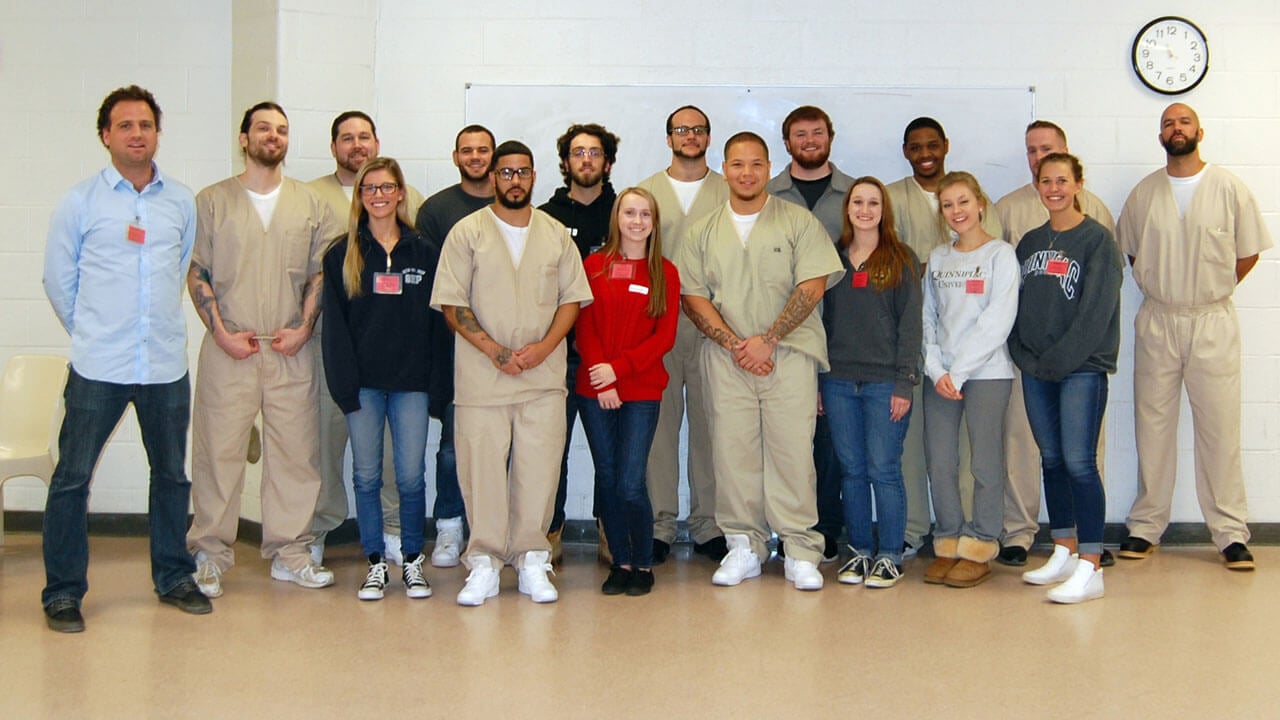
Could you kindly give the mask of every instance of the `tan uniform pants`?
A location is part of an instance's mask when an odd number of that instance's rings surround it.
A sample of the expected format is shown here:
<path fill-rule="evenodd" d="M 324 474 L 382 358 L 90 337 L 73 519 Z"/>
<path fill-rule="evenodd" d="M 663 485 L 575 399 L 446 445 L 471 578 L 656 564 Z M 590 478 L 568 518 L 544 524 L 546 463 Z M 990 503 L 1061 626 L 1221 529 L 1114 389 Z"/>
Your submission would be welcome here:
<path fill-rule="evenodd" d="M 1251 534 L 1246 525 L 1247 507 L 1241 460 L 1240 429 L 1241 410 L 1240 335 L 1236 313 L 1230 298 L 1208 306 L 1170 307 L 1146 299 L 1140 307 L 1135 320 L 1135 425 L 1139 470 L 1138 492 L 1126 522 L 1130 535 L 1158 544 L 1169 522 L 1176 476 L 1177 434 L 1181 389 L 1185 385 L 1193 417 L 1196 493 L 1214 544 L 1221 550 L 1233 542 L 1247 543 Z"/>
<path fill-rule="evenodd" d="M 224 571 L 235 563 L 232 546 L 237 535 L 250 429 L 259 411 L 263 416 L 261 501 L 262 519 L 262 557 L 277 558 L 295 572 L 310 563 L 307 546 L 313 539 L 310 531 L 319 488 L 317 390 L 312 349 L 306 346 L 294 357 L 281 356 L 263 343 L 262 350 L 239 362 L 226 355 L 206 333 L 200 349 L 193 411 L 192 492 L 194 519 L 188 534 L 188 545 L 202 552 Z"/>
<path fill-rule="evenodd" d="M 472 557 L 488 556 L 498 563 L 522 567 L 526 551 L 550 551 L 546 531 L 552 516 L 559 475 L 566 425 L 565 394 L 562 388 L 521 403 L 496 406 L 455 406 L 455 446 L 459 480 L 471 534 L 464 558 L 468 566 Z"/>

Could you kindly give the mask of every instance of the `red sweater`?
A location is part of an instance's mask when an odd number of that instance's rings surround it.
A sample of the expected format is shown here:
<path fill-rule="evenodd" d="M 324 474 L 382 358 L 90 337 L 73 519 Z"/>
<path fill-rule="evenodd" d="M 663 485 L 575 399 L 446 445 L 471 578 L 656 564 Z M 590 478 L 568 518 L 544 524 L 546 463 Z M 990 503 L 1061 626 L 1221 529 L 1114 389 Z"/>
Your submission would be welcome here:
<path fill-rule="evenodd" d="M 600 392 L 590 386 L 589 369 L 599 363 L 610 363 L 617 377 L 617 383 L 600 390 L 616 388 L 622 401 L 661 400 L 669 378 L 661 360 L 674 346 L 679 312 L 679 276 L 674 264 L 664 259 L 663 266 L 666 288 L 666 312 L 659 318 L 648 317 L 650 278 L 645 261 L 614 258 L 611 272 L 603 253 L 595 252 L 583 262 L 594 300 L 580 312 L 575 325 L 576 342 L 582 361 L 576 377 L 576 393 L 594 399 Z"/>

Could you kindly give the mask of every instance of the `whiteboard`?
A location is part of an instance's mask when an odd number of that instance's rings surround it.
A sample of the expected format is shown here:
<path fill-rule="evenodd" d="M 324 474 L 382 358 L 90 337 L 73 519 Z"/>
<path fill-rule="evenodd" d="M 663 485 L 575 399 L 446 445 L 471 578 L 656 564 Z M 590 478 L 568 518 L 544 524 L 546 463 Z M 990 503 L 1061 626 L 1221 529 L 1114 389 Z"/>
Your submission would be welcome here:
<path fill-rule="evenodd" d="M 618 191 L 668 167 L 671 157 L 665 142 L 665 119 L 675 108 L 688 104 L 696 105 L 711 117 L 712 139 L 707 156 L 711 169 L 721 171 L 724 141 L 738 131 L 754 131 L 768 142 L 773 175 L 783 171 L 790 159 L 781 140 L 781 122 L 793 108 L 807 104 L 819 106 L 831 116 L 835 132 L 831 160 L 851 176 L 874 175 L 887 183 L 912 173 L 901 151 L 903 130 L 909 121 L 924 114 L 941 122 L 951 143 L 945 168 L 973 172 L 993 200 L 1029 181 L 1024 142 L 1025 126 L 1034 119 L 1034 87 L 729 86 L 725 85 L 553 85 L 468 84 L 465 95 L 467 123 L 480 123 L 493 131 L 499 143 L 509 139 L 521 140 L 534 151 L 538 176 L 533 195 L 535 205 L 544 202 L 563 182 L 558 166 L 555 141 L 571 124 L 597 122 L 622 138 L 610 179 Z"/>

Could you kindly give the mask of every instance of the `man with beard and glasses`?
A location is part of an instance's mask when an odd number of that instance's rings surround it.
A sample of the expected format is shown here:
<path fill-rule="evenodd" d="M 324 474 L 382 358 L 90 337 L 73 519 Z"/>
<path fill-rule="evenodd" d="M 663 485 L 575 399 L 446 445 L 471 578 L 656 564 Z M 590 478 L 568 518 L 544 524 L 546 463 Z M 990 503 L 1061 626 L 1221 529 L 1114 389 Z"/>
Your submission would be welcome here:
<path fill-rule="evenodd" d="M 816 530 L 816 480 L 811 449 L 816 415 L 817 374 L 828 370 L 825 330 L 820 317 L 813 313 L 825 292 L 845 274 L 834 245 L 814 215 L 796 204 L 772 198 L 765 191 L 770 167 L 766 142 L 756 134 L 742 131 L 726 142 L 724 168 L 731 200 L 691 225 L 676 257 L 684 311 L 708 340 L 699 348 L 706 382 L 716 481 L 716 520 L 725 535 L 728 551 L 712 578 L 713 584 L 731 586 L 761 574 L 760 562 L 771 530 L 787 543 L 784 577 L 799 590 L 820 590 L 825 582 L 818 568 L 824 549 L 823 537 Z"/>
<path fill-rule="evenodd" d="M 941 220 L 936 193 L 938 183 L 946 173 L 945 160 L 949 150 L 949 141 L 941 124 L 933 118 L 921 116 L 910 121 L 904 131 L 902 151 L 912 170 L 912 174 L 886 186 L 895 219 L 895 229 L 900 240 L 911 248 L 919 258 L 927 260 L 933 248 L 950 240 L 950 232 Z M 902 466 L 908 511 L 903 554 L 904 561 L 915 557 L 930 529 L 931 521 L 929 488 L 924 453 L 923 415 L 912 417 L 904 443 Z M 973 487 L 967 426 L 961 423 L 959 440 L 962 487 Z M 982 219 L 982 228 L 994 238 L 1003 235 L 996 213 L 988 211 Z M 923 384 L 915 385 L 912 407 L 923 407 Z"/>
<path fill-rule="evenodd" d="M 1161 115 L 1159 140 L 1166 152 L 1166 167 L 1145 177 L 1128 196 L 1117 224 L 1118 242 L 1133 266 L 1133 276 L 1144 297 L 1135 319 L 1134 410 L 1139 473 L 1138 491 L 1126 522 L 1128 533 L 1118 553 L 1121 558 L 1142 559 L 1155 551 L 1168 524 L 1176 475 L 1178 420 L 1183 385 L 1192 409 L 1197 497 L 1213 541 L 1230 570 L 1253 570 L 1240 444 L 1241 390 L 1239 325 L 1231 297 L 1237 284 L 1246 276 L 1272 242 L 1253 195 L 1237 176 L 1201 160 L 1198 145 L 1205 135 L 1194 109 L 1182 103 L 1173 103 Z"/>
<path fill-rule="evenodd" d="M 711 444 L 699 352 L 703 336 L 683 312 L 678 321 L 676 345 L 662 360 L 670 379 L 661 400 L 658 423 L 647 467 L 647 480 L 654 513 L 653 562 L 658 565 L 667 559 L 676 536 L 679 507 L 679 437 L 682 420 L 687 414 L 688 436 L 686 463 L 689 492 L 688 532 L 694 543 L 694 551 L 718 563 L 727 553 L 726 541 L 715 520 L 715 479 L 712 465 Z M 709 118 L 697 106 L 680 106 L 667 117 L 665 133 L 672 155 L 669 167 L 638 183 L 653 195 L 659 207 L 664 257 L 673 260 L 682 244 L 687 226 L 728 202 L 729 192 L 723 176 L 709 169 L 705 156 L 711 139 Z"/>
<path fill-rule="evenodd" d="M 493 134 L 484 126 L 473 124 L 461 129 L 456 136 L 452 159 L 460 174 L 460 182 L 434 194 L 423 203 L 417 214 L 416 228 L 430 242 L 441 248 L 448 234 L 461 219 L 494 203 L 494 193 L 489 171 L 495 144 Z M 434 358 L 447 358 L 447 371 L 439 374 L 443 384 L 429 394 L 429 413 L 441 421 L 441 433 L 436 459 L 436 495 L 433 511 L 437 535 L 430 562 L 437 567 L 454 567 L 459 564 L 464 540 L 464 502 L 458 480 L 453 428 L 454 418 L 452 367 L 454 344 L 451 337 L 448 346 L 432 349 Z"/>
<path fill-rule="evenodd" d="M 611 212 L 616 196 L 608 177 L 616 158 L 619 138 L 599 124 L 572 124 L 557 140 L 560 168 L 565 184 L 556 190 L 552 198 L 539 208 L 566 226 L 583 260 L 592 252 L 600 249 L 607 239 Z M 568 361 L 566 384 L 569 390 L 566 402 L 566 433 L 554 512 L 547 533 L 552 549 L 552 563 L 558 563 L 562 552 L 562 538 L 567 497 L 568 459 L 574 424 L 578 414 L 577 393 L 572 390 L 580 360 L 571 331 L 567 339 Z M 600 561 L 606 564 L 612 564 L 598 512 L 593 508 L 593 514 L 597 519 Z"/>
<path fill-rule="evenodd" d="M 358 110 L 348 110 L 338 115 L 331 123 L 331 151 L 336 163 L 335 172 L 309 181 L 308 186 L 328 202 L 337 220 L 344 225 L 349 222 L 354 185 L 357 174 L 366 161 L 379 155 L 380 147 L 375 124 L 370 116 Z M 348 518 L 348 505 L 343 473 L 343 465 L 348 433 L 344 415 L 326 391 L 319 400 L 319 427 L 321 488 L 313 522 L 314 541 L 311 547 L 312 558 L 319 565 L 322 561 L 326 535 Z M 399 496 L 394 482 L 383 484 L 382 495 L 385 535 L 386 559 L 401 565 L 399 526 Z M 326 382 L 321 354 L 323 321 L 315 324 L 313 348 L 319 385 L 323 388 Z M 389 429 L 384 444 L 383 477 L 395 477 Z M 411 186 L 405 185 L 406 204 L 412 215 L 423 202 L 421 194 Z"/>
<path fill-rule="evenodd" d="M 441 311 L 456 334 L 454 367 L 455 439 L 458 474 L 471 535 L 463 560 L 471 572 L 456 602 L 473 607 L 498 594 L 500 569 L 507 563 L 518 568 L 518 590 L 539 603 L 555 602 L 559 595 L 546 574 L 551 570 L 549 541 L 545 533 L 551 518 L 565 429 L 566 363 L 565 337 L 575 321 L 580 305 L 593 299 L 580 256 L 564 226 L 529 203 L 535 180 L 532 151 L 519 141 L 507 141 L 495 148 L 489 172 L 496 202 L 458 221 L 446 237 L 431 297 L 431 307 Z"/>
<path fill-rule="evenodd" d="M 320 308 L 322 255 L 331 241 L 346 230 L 325 201 L 303 183 L 283 175 L 282 165 L 288 150 L 289 122 L 280 105 L 267 100 L 245 111 L 238 136 L 246 167 L 242 173 L 203 189 L 197 196 L 197 233 L 187 284 L 194 305 L 207 330 L 200 348 L 193 411 L 192 496 L 194 519 L 186 540 L 196 555 L 196 582 L 208 597 L 222 594 L 221 576 L 232 566 L 250 429 L 259 412 L 263 421 L 261 499 L 263 557 L 272 559 L 271 577 L 314 589 L 330 585 L 334 575 L 311 558 L 308 548 L 319 489 L 318 388 L 313 352 L 308 346 Z"/>
<path fill-rule="evenodd" d="M 816 106 L 801 106 L 792 111 L 783 121 L 782 132 L 785 147 L 792 159 L 786 168 L 768 182 L 767 191 L 772 195 L 806 207 L 817 217 L 834 243 L 841 236 L 845 215 L 845 197 L 852 185 L 853 178 L 842 172 L 829 160 L 834 131 L 829 115 Z M 841 478 L 837 465 L 829 427 L 825 415 L 817 418 L 814 436 L 814 459 L 817 476 L 818 522 L 815 529 L 822 533 L 824 540 L 823 562 L 833 562 L 839 558 L 838 540 L 843 526 L 843 508 L 841 502 Z"/>

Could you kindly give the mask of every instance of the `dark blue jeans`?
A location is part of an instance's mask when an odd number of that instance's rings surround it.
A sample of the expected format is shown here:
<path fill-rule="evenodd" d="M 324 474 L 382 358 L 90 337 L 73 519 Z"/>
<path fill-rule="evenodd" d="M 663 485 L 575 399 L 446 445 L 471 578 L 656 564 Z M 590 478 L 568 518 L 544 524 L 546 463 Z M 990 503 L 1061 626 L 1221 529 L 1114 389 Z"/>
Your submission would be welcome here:
<path fill-rule="evenodd" d="M 438 520 L 465 516 L 465 508 L 457 474 L 456 456 L 453 437 L 454 413 L 454 403 L 449 403 L 441 420 L 442 426 L 436 460 L 436 496 L 433 507 L 433 517 Z"/>
<path fill-rule="evenodd" d="M 1105 494 L 1096 462 L 1097 445 L 1108 394 L 1108 377 L 1101 372 L 1076 372 L 1057 382 L 1041 381 L 1024 372 L 1022 379 L 1025 405 L 1032 432 L 1040 451 L 1046 504 L 1052 536 L 1056 538 L 1077 536 L 1080 554 L 1101 554 L 1105 519 Z"/>
<path fill-rule="evenodd" d="M 425 523 L 425 454 L 428 430 L 428 395 L 424 392 L 403 392 L 359 388 L 360 409 L 346 415 L 352 453 L 353 483 L 357 513 L 357 522 L 363 551 L 366 556 L 385 554 L 383 513 L 381 500 L 384 427 L 390 425 L 396 484 L 399 495 L 402 551 L 406 556 L 420 554 L 424 545 Z"/>
<path fill-rule="evenodd" d="M 188 374 L 173 383 L 124 385 L 90 380 L 78 375 L 72 368 L 64 391 L 65 413 L 59 436 L 59 459 L 50 483 L 43 521 L 43 550 L 47 582 L 42 592 L 42 606 L 49 606 L 54 600 L 69 599 L 79 604 L 88 591 L 87 574 L 88 559 L 87 508 L 92 472 L 110 436 L 130 402 L 134 405 L 150 467 L 149 496 L 150 547 L 153 585 L 157 594 L 167 593 L 195 571 L 195 564 L 186 546 L 190 484 L 184 469 L 187 432 L 190 419 L 190 386 Z"/>
<path fill-rule="evenodd" d="M 641 401 L 625 402 L 616 410 L 603 410 L 596 399 L 577 396 L 580 412 L 594 463 L 598 505 L 606 536 L 615 564 L 644 568 L 652 567 L 653 514 L 646 481 L 647 460 L 656 430 L 660 406 L 660 401 Z"/>
<path fill-rule="evenodd" d="M 851 546 L 858 552 L 869 557 L 884 556 L 901 566 L 906 520 L 906 499 L 901 462 L 904 441 L 910 418 L 910 411 L 896 423 L 890 419 L 893 383 L 866 383 L 823 378 L 820 385 L 824 408 L 841 474 L 844 513 Z M 872 530 L 872 491 L 874 487 L 875 514 L 878 524 L 878 553 Z"/>

